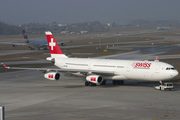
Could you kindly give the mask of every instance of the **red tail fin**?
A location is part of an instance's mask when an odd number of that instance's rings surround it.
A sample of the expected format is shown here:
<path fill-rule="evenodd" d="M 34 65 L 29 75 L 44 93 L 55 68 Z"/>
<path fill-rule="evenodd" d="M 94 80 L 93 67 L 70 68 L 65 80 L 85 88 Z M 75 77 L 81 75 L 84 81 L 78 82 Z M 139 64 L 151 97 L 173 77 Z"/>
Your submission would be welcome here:
<path fill-rule="evenodd" d="M 28 39 L 28 37 L 25 32 L 25 30 L 23 30 L 23 33 L 24 39 Z"/>
<path fill-rule="evenodd" d="M 154 61 L 159 61 L 158 57 L 156 57 Z"/>
<path fill-rule="evenodd" d="M 2 63 L 1 64 L 6 68 L 11 68 L 6 65 Z"/>
<path fill-rule="evenodd" d="M 62 52 L 55 39 L 50 31 L 46 31 L 48 32 L 45 32 L 47 39 L 48 44 L 50 52 L 52 57 L 66 57 L 63 52 Z"/>

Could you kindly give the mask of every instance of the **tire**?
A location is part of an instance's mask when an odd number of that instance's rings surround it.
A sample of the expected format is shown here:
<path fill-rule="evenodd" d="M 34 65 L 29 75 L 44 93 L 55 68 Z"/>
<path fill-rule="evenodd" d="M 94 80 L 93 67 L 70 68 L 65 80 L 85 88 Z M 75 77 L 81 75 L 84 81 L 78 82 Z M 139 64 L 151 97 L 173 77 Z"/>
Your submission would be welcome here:
<path fill-rule="evenodd" d="M 96 84 L 95 83 L 91 83 L 91 86 L 96 86 Z"/>
<path fill-rule="evenodd" d="M 114 85 L 117 85 L 117 81 L 115 80 L 112 81 Z"/>
<path fill-rule="evenodd" d="M 121 85 L 121 81 L 117 80 L 117 85 Z"/>
<path fill-rule="evenodd" d="M 124 85 L 124 81 L 122 79 L 120 82 L 121 85 Z"/>
<path fill-rule="evenodd" d="M 89 82 L 86 81 L 85 84 L 85 86 L 89 86 Z"/>
<path fill-rule="evenodd" d="M 102 85 L 106 85 L 106 80 L 102 80 L 104 81 L 100 84 Z"/>

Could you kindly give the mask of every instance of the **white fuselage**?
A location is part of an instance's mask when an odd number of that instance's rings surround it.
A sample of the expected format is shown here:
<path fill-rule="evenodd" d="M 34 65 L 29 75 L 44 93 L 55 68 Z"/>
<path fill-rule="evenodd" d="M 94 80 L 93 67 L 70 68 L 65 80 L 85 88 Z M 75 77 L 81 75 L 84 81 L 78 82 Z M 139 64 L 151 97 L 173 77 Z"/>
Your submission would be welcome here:
<path fill-rule="evenodd" d="M 34 40 L 28 39 L 24 41 L 29 45 L 29 46 L 39 48 L 43 47 L 47 47 L 47 40 L 46 39 L 42 39 Z"/>
<path fill-rule="evenodd" d="M 165 27 L 157 27 L 158 30 L 167 30 L 171 27 L 169 26 Z"/>
<path fill-rule="evenodd" d="M 115 75 L 110 75 L 102 74 L 103 79 L 110 80 L 133 80 L 148 81 L 152 81 L 169 80 L 177 76 L 178 75 L 178 71 L 171 65 L 163 62 L 153 61 L 142 61 L 122 60 L 105 59 L 77 58 L 59 58 L 61 59 L 56 58 L 55 61 L 55 65 L 60 68 L 64 69 L 68 69 L 87 70 L 85 71 L 89 70 L 89 72 L 94 71 L 100 71 L 113 72 L 114 74 Z"/>

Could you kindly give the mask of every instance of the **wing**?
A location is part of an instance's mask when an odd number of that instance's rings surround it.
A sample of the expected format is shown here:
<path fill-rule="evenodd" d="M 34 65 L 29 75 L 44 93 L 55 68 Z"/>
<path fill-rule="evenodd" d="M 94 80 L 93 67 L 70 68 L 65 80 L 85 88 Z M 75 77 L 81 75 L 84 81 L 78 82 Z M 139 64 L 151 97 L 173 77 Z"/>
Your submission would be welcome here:
<path fill-rule="evenodd" d="M 71 41 L 67 41 L 57 42 L 58 45 L 65 46 L 67 42 L 68 43 L 72 42 L 72 39 Z M 48 46 L 48 44 L 48 43 L 44 45 L 47 46 Z"/>
<path fill-rule="evenodd" d="M 24 43 L 16 43 L 4 42 L 0 42 L 0 43 L 5 44 L 10 44 L 14 46 L 24 45 L 28 45 Z"/>
<path fill-rule="evenodd" d="M 2 63 L 1 63 L 5 68 L 10 69 L 14 69 L 29 70 L 35 70 L 45 72 L 55 71 L 56 72 L 62 72 L 77 73 L 78 72 L 86 74 L 95 74 L 109 76 L 115 75 L 115 72 L 111 71 L 110 73 L 110 71 L 106 71 L 102 70 L 103 71 L 97 70 L 91 70 L 77 69 L 57 69 L 43 68 L 26 68 L 14 67 L 10 67 Z"/>
<path fill-rule="evenodd" d="M 58 44 L 65 43 L 69 43 L 73 41 L 73 40 L 69 41 L 65 41 L 57 42 Z"/>
<path fill-rule="evenodd" d="M 22 43 L 16 43 L 4 42 L 0 42 L 0 43 L 4 44 L 8 44 L 17 45 L 26 45 L 28 44 Z"/>

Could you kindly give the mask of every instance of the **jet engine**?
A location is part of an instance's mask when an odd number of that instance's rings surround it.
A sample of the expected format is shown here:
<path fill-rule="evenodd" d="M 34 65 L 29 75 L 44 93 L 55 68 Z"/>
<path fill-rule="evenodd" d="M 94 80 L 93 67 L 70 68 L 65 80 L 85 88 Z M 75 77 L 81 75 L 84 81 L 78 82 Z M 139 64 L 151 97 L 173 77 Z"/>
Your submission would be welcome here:
<path fill-rule="evenodd" d="M 17 47 L 17 44 L 12 44 L 13 47 Z"/>
<path fill-rule="evenodd" d="M 94 83 L 98 84 L 96 83 L 101 83 L 103 80 L 101 76 L 97 75 L 90 75 L 86 77 L 86 80 L 90 82 Z"/>
<path fill-rule="evenodd" d="M 65 43 L 61 43 L 61 46 L 65 46 L 66 44 Z"/>
<path fill-rule="evenodd" d="M 56 72 L 50 72 L 45 74 L 44 73 L 44 77 L 47 79 L 52 80 L 59 80 L 60 76 L 60 73 Z"/>

